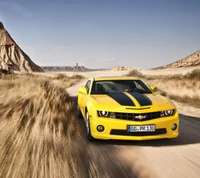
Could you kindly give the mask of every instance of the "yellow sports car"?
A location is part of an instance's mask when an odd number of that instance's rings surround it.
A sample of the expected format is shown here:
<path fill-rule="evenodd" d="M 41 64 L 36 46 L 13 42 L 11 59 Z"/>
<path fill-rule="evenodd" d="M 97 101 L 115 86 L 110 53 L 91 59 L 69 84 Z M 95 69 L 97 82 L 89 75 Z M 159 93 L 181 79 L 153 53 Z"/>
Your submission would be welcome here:
<path fill-rule="evenodd" d="M 81 115 L 84 119 L 86 124 L 86 131 L 88 140 L 99 139 L 135 140 L 147 140 L 167 138 L 174 138 L 178 136 L 179 122 L 178 113 L 174 104 L 168 98 L 154 93 L 156 90 L 155 86 L 148 87 L 144 82 L 137 78 L 129 77 L 101 77 L 89 79 L 85 85 L 78 90 L 78 104 L 79 118 Z"/>

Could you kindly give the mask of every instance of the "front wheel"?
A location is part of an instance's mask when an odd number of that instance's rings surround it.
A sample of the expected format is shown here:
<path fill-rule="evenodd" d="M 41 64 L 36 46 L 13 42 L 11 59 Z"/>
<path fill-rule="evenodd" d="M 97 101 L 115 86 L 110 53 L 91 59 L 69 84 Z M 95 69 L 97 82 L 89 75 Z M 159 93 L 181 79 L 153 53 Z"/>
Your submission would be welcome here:
<path fill-rule="evenodd" d="M 87 138 L 89 141 L 93 141 L 94 139 L 91 134 L 90 124 L 88 111 L 86 111 L 86 122 L 85 120 L 86 126 L 86 130 Z"/>
<path fill-rule="evenodd" d="M 83 117 L 83 116 L 80 109 L 79 105 L 77 105 L 77 112 L 78 118 L 82 119 Z"/>

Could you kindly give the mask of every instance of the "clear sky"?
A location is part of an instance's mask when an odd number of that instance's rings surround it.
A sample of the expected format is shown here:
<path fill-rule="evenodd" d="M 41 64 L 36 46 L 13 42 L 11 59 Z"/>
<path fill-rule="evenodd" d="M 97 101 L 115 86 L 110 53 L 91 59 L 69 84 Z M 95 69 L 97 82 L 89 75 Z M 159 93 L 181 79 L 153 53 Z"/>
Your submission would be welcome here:
<path fill-rule="evenodd" d="M 0 20 L 16 42 L 31 58 L 37 64 L 41 66 L 47 66 L 54 65 L 58 66 L 65 65 L 73 65 L 77 62 L 81 65 L 91 68 L 110 68 L 117 65 L 144 68 L 150 68 L 170 63 L 183 58 L 200 49 L 200 0 L 104 0 L 0 0 Z"/>

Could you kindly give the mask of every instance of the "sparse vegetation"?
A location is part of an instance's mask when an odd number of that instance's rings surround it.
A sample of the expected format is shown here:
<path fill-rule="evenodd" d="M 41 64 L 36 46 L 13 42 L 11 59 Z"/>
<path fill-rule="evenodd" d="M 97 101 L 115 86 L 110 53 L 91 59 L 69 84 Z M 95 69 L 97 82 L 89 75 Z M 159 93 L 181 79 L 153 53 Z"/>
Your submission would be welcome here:
<path fill-rule="evenodd" d="M 88 159 L 84 159 L 85 153 L 83 154 L 85 144 L 82 138 L 80 138 L 80 133 L 75 119 L 76 115 L 68 94 L 65 89 L 59 85 L 55 85 L 54 79 L 49 80 L 49 78 L 44 76 L 37 76 L 19 76 L 13 80 L 6 79 L 0 80 L 0 161 L 0 177 L 6 177 L 25 178 L 29 177 L 42 178 L 46 177 L 51 178 L 60 177 L 58 178 L 75 177 L 88 177 L 87 163 L 83 162 Z M 74 79 L 70 79 L 67 81 L 71 86 L 71 80 L 72 80 L 74 84 Z"/>
<path fill-rule="evenodd" d="M 54 83 L 59 86 L 62 87 L 67 88 L 72 86 L 78 82 L 80 80 L 84 78 L 84 76 L 80 75 L 74 75 L 70 76 L 70 77 L 64 74 L 61 73 L 57 75 L 53 78 Z"/>
<path fill-rule="evenodd" d="M 148 172 L 144 166 L 137 160 L 137 164 L 131 164 L 124 159 L 122 155 L 120 155 L 117 147 L 108 145 L 102 147 L 95 143 L 92 147 L 87 145 L 82 127 L 79 121 L 76 117 L 76 108 L 71 101 L 66 89 L 58 83 L 64 80 L 58 80 L 50 77 L 34 75 L 35 76 L 28 76 L 22 75 L 13 80 L 5 79 L 0 79 L 0 177 L 5 178 L 11 177 L 16 178 L 87 178 L 118 177 L 125 177 L 129 174 L 129 177 L 149 177 Z M 79 76 L 66 80 L 70 83 L 79 80 L 74 78 L 83 78 Z M 133 160 L 138 159 L 137 156 Z M 109 148 L 109 155 L 107 151 Z M 101 155 L 100 159 L 98 155 Z"/>
<path fill-rule="evenodd" d="M 81 75 L 77 74 L 79 75 L 73 75 L 69 78 L 72 79 L 83 79 L 84 77 L 85 76 Z"/>
<path fill-rule="evenodd" d="M 157 86 L 160 91 L 160 93 L 169 97 L 172 99 L 182 102 L 190 104 L 196 107 L 199 107 L 200 103 L 200 69 L 196 69 L 191 72 L 184 75 L 179 74 L 173 75 L 161 75 L 157 76 L 155 75 L 147 76 L 142 74 L 140 75 L 139 73 L 140 78 L 144 78 L 150 85 L 154 85 Z M 138 71 L 132 71 L 134 72 L 130 72 L 126 75 L 134 74 L 130 76 L 136 76 L 137 72 Z"/>
<path fill-rule="evenodd" d="M 62 73 L 57 74 L 54 78 L 54 79 L 63 80 L 68 79 L 70 78 L 66 75 Z"/>
<path fill-rule="evenodd" d="M 186 74 L 186 76 L 185 77 L 189 79 L 200 79 L 200 69 L 196 69 L 194 70 L 190 73 Z"/>
<path fill-rule="evenodd" d="M 125 75 L 128 76 L 132 76 L 142 78 L 146 77 L 142 74 L 142 73 L 135 69 L 134 69 L 130 71 Z"/>
<path fill-rule="evenodd" d="M 152 85 L 154 85 L 158 87 L 162 92 L 163 93 L 172 99 L 182 102 L 190 104 L 196 107 L 199 107 L 200 103 L 200 81 L 195 79 L 181 79 L 183 80 L 177 79 L 153 79 L 149 80 L 148 78 L 148 82 Z"/>

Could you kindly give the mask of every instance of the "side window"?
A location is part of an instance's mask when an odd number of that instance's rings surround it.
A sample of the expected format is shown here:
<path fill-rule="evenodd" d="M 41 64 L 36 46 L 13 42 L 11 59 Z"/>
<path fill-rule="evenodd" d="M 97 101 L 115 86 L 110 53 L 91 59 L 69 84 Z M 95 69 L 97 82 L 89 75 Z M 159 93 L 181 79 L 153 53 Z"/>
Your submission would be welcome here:
<path fill-rule="evenodd" d="M 88 94 L 90 87 L 91 83 L 90 79 L 89 82 L 88 80 L 85 86 L 86 90 L 87 88 L 87 92 Z"/>

